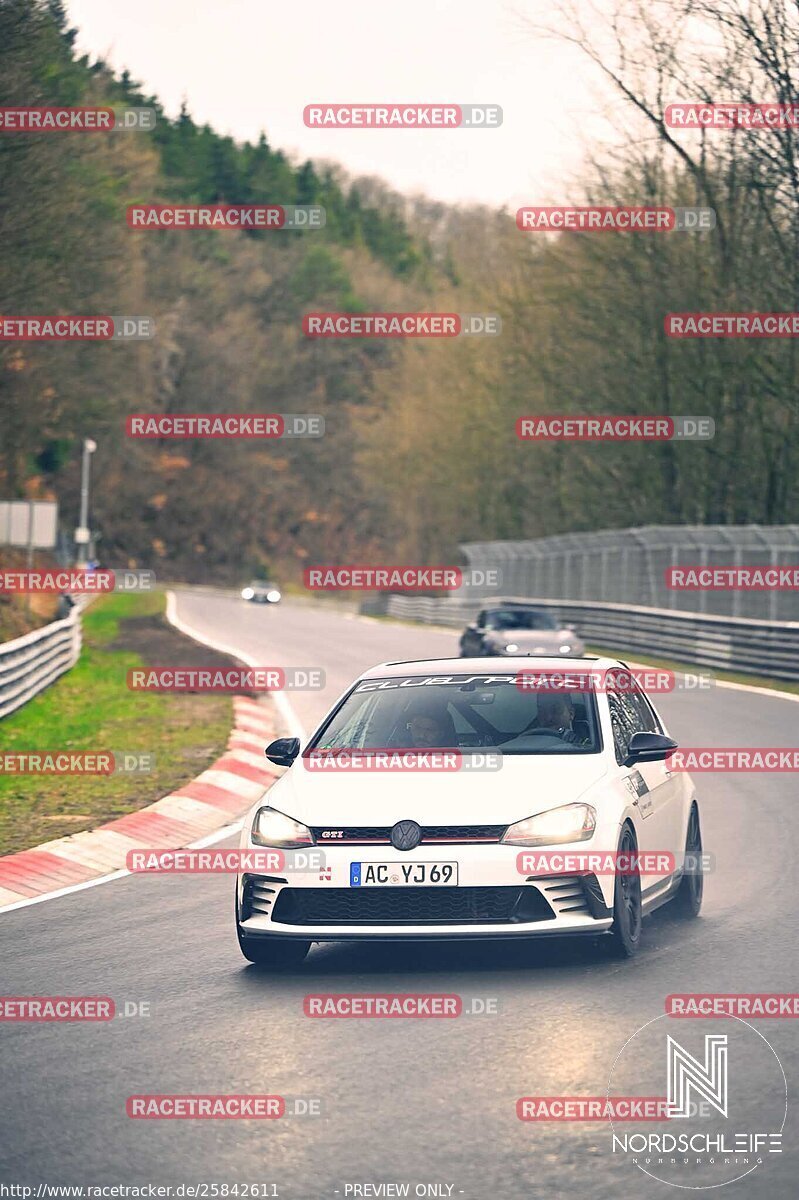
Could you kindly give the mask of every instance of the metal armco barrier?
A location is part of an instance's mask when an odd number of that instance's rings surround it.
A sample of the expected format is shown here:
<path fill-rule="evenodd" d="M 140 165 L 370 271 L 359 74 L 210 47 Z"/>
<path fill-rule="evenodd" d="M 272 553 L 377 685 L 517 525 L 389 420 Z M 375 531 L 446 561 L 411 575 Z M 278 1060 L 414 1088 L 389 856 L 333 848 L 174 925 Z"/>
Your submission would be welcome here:
<path fill-rule="evenodd" d="M 81 647 L 81 627 L 79 607 L 75 606 L 68 616 L 11 641 L 0 644 L 0 719 L 16 711 L 74 665 L 78 659 Z"/>
<path fill-rule="evenodd" d="M 573 624 L 580 635 L 590 644 L 615 651 L 623 658 L 635 651 L 645 656 L 672 659 L 683 663 L 789 681 L 799 681 L 799 622 L 768 622 L 752 619 L 714 616 L 610 603 L 592 603 L 564 600 L 556 601 L 523 597 L 527 602 L 561 617 L 565 624 Z M 376 615 L 380 613 L 401 619 L 461 628 L 474 619 L 479 610 L 497 602 L 498 598 L 437 598 L 390 595 L 372 601 L 361 610 Z"/>

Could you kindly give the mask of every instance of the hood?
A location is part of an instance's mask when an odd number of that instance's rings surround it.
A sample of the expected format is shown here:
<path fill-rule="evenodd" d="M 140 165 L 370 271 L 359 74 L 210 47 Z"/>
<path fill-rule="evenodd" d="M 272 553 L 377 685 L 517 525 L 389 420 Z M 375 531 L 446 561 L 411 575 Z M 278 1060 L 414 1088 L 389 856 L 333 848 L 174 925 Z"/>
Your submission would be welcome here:
<path fill-rule="evenodd" d="M 554 807 L 576 801 L 608 772 L 603 754 L 584 755 L 506 756 L 499 770 L 435 772 L 415 771 L 360 771 L 340 768 L 308 769 L 300 758 L 264 796 L 256 807 L 268 805 L 310 826 L 343 826 L 347 825 L 388 826 L 409 818 L 422 825 L 471 824 L 510 824 Z"/>
<path fill-rule="evenodd" d="M 508 644 L 518 645 L 520 654 L 559 654 L 560 645 L 567 644 L 573 649 L 582 647 L 582 642 L 574 633 L 562 629 L 558 630 L 520 630 L 492 631 L 483 639 L 486 645 L 503 649 Z"/>

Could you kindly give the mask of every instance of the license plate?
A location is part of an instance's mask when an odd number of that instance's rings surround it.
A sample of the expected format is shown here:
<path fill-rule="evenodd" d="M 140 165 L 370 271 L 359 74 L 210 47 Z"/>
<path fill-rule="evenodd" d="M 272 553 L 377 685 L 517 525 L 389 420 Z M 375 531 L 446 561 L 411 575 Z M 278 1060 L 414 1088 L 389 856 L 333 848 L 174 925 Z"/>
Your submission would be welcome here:
<path fill-rule="evenodd" d="M 458 886 L 458 864 L 453 862 L 399 863 L 359 862 L 352 862 L 350 873 L 350 883 L 351 887 L 370 886 L 394 887 L 399 886 Z"/>

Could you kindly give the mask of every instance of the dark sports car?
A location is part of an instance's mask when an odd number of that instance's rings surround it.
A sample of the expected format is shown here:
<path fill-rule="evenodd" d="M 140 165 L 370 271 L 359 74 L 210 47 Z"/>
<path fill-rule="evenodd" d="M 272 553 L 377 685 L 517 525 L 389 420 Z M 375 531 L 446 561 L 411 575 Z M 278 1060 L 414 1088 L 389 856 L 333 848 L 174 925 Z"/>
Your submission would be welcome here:
<path fill-rule="evenodd" d="M 461 657 L 520 655 L 525 656 L 546 655 L 581 656 L 585 651 L 584 643 L 572 626 L 561 624 L 553 614 L 533 606 L 516 602 L 501 602 L 481 611 L 475 623 L 468 626 L 460 638 L 460 653 Z"/>

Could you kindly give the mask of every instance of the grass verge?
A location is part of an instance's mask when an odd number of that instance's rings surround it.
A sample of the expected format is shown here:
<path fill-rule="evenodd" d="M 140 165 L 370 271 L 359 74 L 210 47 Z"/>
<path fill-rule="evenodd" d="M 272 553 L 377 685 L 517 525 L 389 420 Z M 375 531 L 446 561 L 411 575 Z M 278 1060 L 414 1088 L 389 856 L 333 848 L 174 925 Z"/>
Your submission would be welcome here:
<path fill-rule="evenodd" d="M 105 776 L 57 776 L 0 774 L 0 855 L 99 825 L 151 803 L 193 778 L 223 752 L 232 723 L 232 702 L 228 695 L 130 692 L 125 684 L 128 669 L 157 662 L 147 654 L 149 644 L 157 648 L 159 664 L 196 662 L 201 648 L 165 623 L 163 593 L 112 594 L 97 599 L 83 614 L 83 651 L 77 665 L 19 711 L 0 722 L 2 752 L 43 751 L 141 751 L 155 755 L 151 772 Z M 171 646 L 169 658 L 164 652 L 164 645 Z"/>

